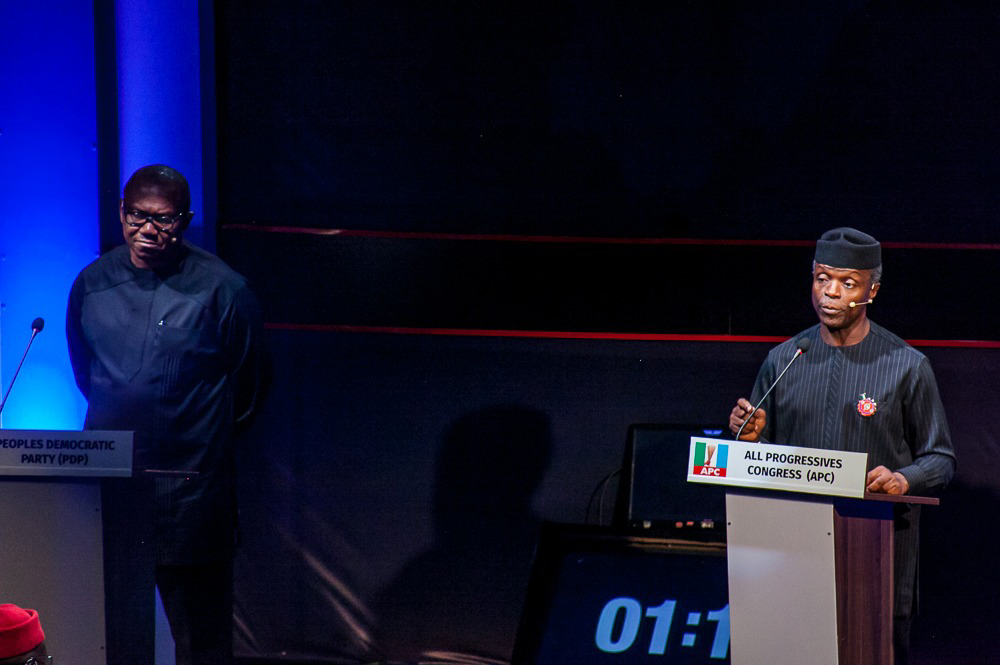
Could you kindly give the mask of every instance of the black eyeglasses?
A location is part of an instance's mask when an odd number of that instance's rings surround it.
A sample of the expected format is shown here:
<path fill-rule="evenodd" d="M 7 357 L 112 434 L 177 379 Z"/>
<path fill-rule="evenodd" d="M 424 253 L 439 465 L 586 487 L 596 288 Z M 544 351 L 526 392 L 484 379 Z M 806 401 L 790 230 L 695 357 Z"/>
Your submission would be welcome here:
<path fill-rule="evenodd" d="M 144 211 L 133 209 L 125 210 L 125 220 L 128 225 L 133 228 L 142 228 L 146 223 L 150 223 L 160 232 L 170 233 L 174 231 L 175 227 L 183 221 L 190 213 L 186 212 L 177 213 L 172 215 L 162 214 L 155 214 Z"/>

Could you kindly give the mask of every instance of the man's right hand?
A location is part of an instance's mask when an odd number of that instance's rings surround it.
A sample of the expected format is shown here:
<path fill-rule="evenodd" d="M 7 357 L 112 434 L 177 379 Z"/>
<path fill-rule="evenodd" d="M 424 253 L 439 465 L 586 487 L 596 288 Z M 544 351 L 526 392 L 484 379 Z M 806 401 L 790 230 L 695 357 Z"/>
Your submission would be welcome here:
<path fill-rule="evenodd" d="M 730 429 L 734 437 L 746 420 L 747 422 L 739 437 L 741 441 L 758 442 L 761 433 L 766 425 L 766 411 L 758 408 L 754 413 L 752 404 L 744 398 L 740 398 L 731 413 L 729 423 Z"/>

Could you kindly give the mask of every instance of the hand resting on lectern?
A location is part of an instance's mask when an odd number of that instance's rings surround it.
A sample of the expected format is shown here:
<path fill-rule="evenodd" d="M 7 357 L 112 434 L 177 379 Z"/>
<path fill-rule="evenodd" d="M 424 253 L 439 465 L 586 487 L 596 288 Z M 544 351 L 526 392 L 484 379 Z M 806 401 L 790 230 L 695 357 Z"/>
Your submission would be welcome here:
<path fill-rule="evenodd" d="M 866 477 L 866 489 L 868 492 L 889 494 L 894 495 L 902 495 L 909 493 L 909 483 L 903 474 L 897 472 L 893 472 L 884 466 L 880 465 L 869 471 Z"/>

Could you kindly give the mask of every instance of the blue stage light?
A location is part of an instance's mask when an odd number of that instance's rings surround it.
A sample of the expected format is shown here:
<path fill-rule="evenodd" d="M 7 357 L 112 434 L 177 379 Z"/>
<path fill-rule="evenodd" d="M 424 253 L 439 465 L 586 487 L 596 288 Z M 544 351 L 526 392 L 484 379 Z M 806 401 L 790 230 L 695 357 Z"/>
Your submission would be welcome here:
<path fill-rule="evenodd" d="M 65 306 L 69 288 L 77 272 L 97 255 L 96 116 L 93 13 L 92 3 L 64 0 L 47 3 L 0 3 L 0 25 L 4 25 L 4 38 L 0 42 L 0 382 L 5 392 L 31 335 L 31 323 L 38 316 L 45 318 L 46 329 L 38 335 L 0 418 L 3 428 L 67 429 L 80 428 L 85 405 L 72 380 L 64 333 Z"/>
<path fill-rule="evenodd" d="M 78 271 L 98 256 L 100 224 L 118 226 L 117 219 L 98 219 L 97 95 L 95 81 L 95 5 L 74 0 L 55 0 L 49 3 L 0 3 L 0 20 L 5 36 L 0 42 L 0 388 L 6 390 L 30 336 L 32 320 L 40 315 L 47 321 L 45 330 L 37 337 L 0 419 L 4 428 L 80 429 L 86 405 L 74 383 L 66 349 L 64 322 L 67 294 Z M 202 140 L 207 140 L 211 151 L 213 132 L 203 130 L 202 109 L 214 110 L 210 66 L 202 67 L 202 41 L 211 31 L 211 7 L 200 7 L 198 1 L 116 0 L 114 36 L 117 55 L 118 145 L 102 145 L 103 150 L 117 150 L 122 182 L 140 165 L 165 162 L 183 171 L 191 186 L 195 217 L 187 237 L 210 250 L 214 244 L 214 192 L 205 193 L 203 172 L 215 162 L 203 160 Z M 155 32 L 157 48 L 151 48 L 150 35 Z"/>
<path fill-rule="evenodd" d="M 191 187 L 193 218 L 187 232 L 187 239 L 210 250 L 214 234 L 206 232 L 206 226 L 214 228 L 214 211 L 206 210 L 203 192 L 202 109 L 203 87 L 211 91 L 211 86 L 202 86 L 201 38 L 198 0 L 117 0 L 116 5 L 116 35 L 118 59 L 118 107 L 120 183 L 124 183 L 137 168 L 153 163 L 169 164 L 184 174 Z M 155 29 L 157 48 L 150 48 L 150 34 Z"/>

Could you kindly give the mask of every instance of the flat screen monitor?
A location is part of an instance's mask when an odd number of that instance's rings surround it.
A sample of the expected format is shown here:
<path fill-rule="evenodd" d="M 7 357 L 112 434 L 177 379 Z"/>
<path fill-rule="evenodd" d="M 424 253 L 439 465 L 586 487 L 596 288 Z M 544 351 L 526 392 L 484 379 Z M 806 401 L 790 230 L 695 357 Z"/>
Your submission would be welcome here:
<path fill-rule="evenodd" d="M 695 424 L 633 424 L 628 429 L 620 481 L 615 504 L 614 526 L 648 531 L 652 533 L 710 540 L 725 540 L 725 487 L 687 482 L 687 472 L 689 443 L 692 436 L 724 437 L 722 430 Z"/>

